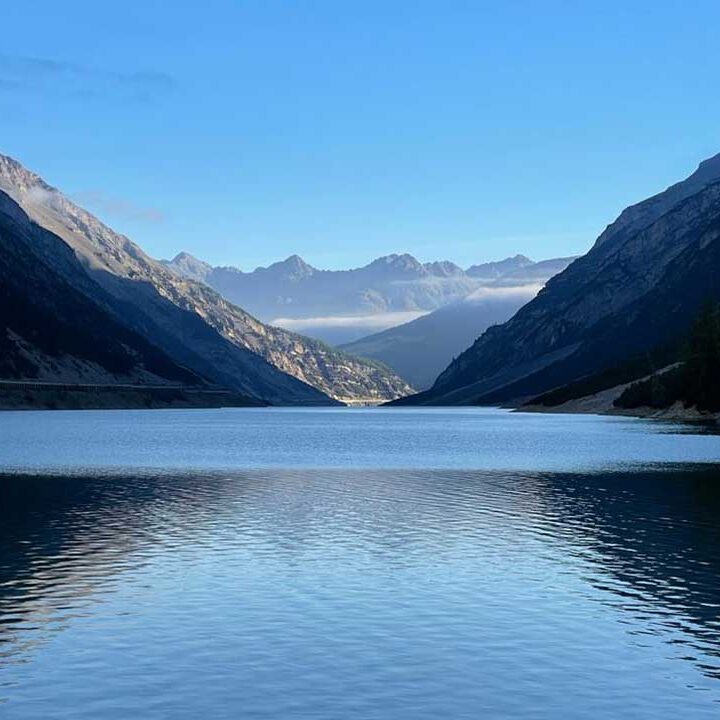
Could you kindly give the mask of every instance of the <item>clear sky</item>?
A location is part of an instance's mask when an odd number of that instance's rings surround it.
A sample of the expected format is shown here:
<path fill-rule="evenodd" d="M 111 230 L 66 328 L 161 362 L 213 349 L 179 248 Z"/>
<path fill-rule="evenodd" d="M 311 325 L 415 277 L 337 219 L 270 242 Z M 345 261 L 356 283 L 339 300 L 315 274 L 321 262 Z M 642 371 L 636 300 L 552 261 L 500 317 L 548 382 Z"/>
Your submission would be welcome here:
<path fill-rule="evenodd" d="M 719 51 L 720 5 L 717 0 L 591 1 L 336 0 L 72 1 L 4 3 L 0 52 L 0 152 L 13 155 L 161 258 L 185 249 L 216 264 L 234 264 L 248 270 L 297 252 L 318 267 L 353 267 L 390 252 L 411 252 L 422 260 L 449 259 L 464 265 L 521 252 L 536 258 L 582 253 L 623 207 L 659 190 L 691 172 L 700 160 L 720 151 Z"/>

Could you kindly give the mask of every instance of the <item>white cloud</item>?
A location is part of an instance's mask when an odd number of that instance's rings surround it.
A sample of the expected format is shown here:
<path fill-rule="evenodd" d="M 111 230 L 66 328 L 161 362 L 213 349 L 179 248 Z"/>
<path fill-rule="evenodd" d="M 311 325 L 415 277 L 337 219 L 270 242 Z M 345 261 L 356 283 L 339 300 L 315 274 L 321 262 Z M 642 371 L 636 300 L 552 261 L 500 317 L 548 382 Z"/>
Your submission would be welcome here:
<path fill-rule="evenodd" d="M 55 192 L 39 185 L 34 185 L 28 189 L 26 197 L 28 202 L 35 205 L 41 205 L 52 206 L 55 195 Z"/>
<path fill-rule="evenodd" d="M 509 286 L 481 287 L 469 294 L 464 300 L 466 302 L 475 303 L 479 303 L 491 300 L 531 300 L 544 287 L 544 283 L 533 283 L 517 286 Z"/>
<path fill-rule="evenodd" d="M 371 315 L 353 316 L 331 316 L 304 318 L 275 318 L 270 324 L 298 332 L 321 328 L 329 329 L 334 328 L 365 328 L 378 331 L 406 323 L 426 314 L 426 312 L 407 311 L 409 312 L 400 312 L 380 313 Z"/>

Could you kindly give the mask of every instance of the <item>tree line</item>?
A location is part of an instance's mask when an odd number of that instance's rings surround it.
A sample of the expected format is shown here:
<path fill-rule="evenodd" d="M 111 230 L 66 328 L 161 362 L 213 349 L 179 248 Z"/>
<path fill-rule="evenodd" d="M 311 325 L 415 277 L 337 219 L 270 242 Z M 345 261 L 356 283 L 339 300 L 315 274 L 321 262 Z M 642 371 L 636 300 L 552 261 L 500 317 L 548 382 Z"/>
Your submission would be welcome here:
<path fill-rule="evenodd" d="M 683 351 L 680 364 L 667 371 L 657 373 L 645 380 L 630 385 L 614 404 L 619 407 L 630 408 L 641 407 L 666 408 L 679 401 L 687 407 L 695 407 L 699 410 L 715 412 L 720 410 L 720 304 L 713 302 L 706 305 L 694 323 Z"/>

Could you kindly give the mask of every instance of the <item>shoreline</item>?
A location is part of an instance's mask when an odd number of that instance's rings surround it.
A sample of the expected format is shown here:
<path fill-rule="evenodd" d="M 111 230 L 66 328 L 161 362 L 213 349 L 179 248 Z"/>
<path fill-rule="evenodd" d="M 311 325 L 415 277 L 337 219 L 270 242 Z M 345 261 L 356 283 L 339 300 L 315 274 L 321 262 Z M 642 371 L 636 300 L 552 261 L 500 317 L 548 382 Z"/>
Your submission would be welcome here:
<path fill-rule="evenodd" d="M 137 388 L 129 389 L 108 387 L 104 388 L 84 389 L 61 389 L 49 387 L 41 388 L 18 387 L 17 389 L 4 387 L 0 390 L 0 411 L 90 410 L 193 408 L 249 407 L 263 407 L 262 403 L 254 401 L 237 393 L 185 388 Z"/>
<path fill-rule="evenodd" d="M 582 403 L 582 399 L 567 402 L 557 406 L 533 405 L 521 406 L 512 408 L 512 412 L 525 412 L 543 414 L 581 414 L 605 416 L 636 417 L 634 418 L 682 422 L 720 423 L 720 412 L 716 413 L 700 411 L 695 408 L 687 408 L 679 402 L 670 407 L 661 409 L 644 406 L 635 408 L 597 407 Z"/>

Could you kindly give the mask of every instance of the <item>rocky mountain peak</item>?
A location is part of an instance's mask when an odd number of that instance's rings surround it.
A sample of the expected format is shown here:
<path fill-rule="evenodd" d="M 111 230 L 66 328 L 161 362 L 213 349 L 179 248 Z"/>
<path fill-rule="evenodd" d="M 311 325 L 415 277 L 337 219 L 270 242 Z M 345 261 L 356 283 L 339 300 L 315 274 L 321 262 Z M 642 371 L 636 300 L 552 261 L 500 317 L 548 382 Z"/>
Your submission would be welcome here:
<path fill-rule="evenodd" d="M 533 266 L 536 263 L 524 255 L 518 254 L 501 260 L 489 262 L 471 266 L 465 271 L 469 276 L 477 278 L 495 279 L 516 271 Z"/>
<path fill-rule="evenodd" d="M 179 253 L 170 261 L 162 261 L 164 265 L 171 268 L 182 276 L 199 281 L 204 282 L 213 269 L 211 265 L 197 258 L 189 253 L 183 251 Z"/>
<path fill-rule="evenodd" d="M 259 268 L 256 270 L 270 272 L 277 275 L 281 275 L 289 279 L 296 280 L 311 276 L 316 272 L 315 268 L 306 262 L 303 258 L 296 254 L 294 254 L 281 261 L 272 264 L 266 268 Z"/>
<path fill-rule="evenodd" d="M 442 277 L 450 277 L 458 275 L 463 275 L 464 271 L 457 265 L 449 261 L 435 261 L 433 262 L 425 263 L 424 268 L 429 271 L 431 275 Z"/>
<path fill-rule="evenodd" d="M 417 273 L 422 274 L 424 270 L 423 265 L 413 256 L 407 253 L 400 254 L 395 253 L 380 257 L 368 264 L 367 268 L 378 269 L 389 269 L 406 273 Z"/>
<path fill-rule="evenodd" d="M 648 227 L 675 206 L 699 192 L 709 185 L 720 181 L 720 153 L 700 163 L 696 171 L 685 179 L 669 187 L 665 190 L 641 202 L 626 208 L 614 222 L 600 235 L 595 244 L 596 249 L 603 246 L 610 248 L 622 243 L 630 235 Z"/>
<path fill-rule="evenodd" d="M 0 154 L 0 178 L 13 185 L 13 187 L 27 191 L 35 186 L 39 186 L 49 190 L 53 189 L 48 185 L 36 174 L 26 168 L 12 157 Z"/>
<path fill-rule="evenodd" d="M 63 200 L 63 196 L 58 190 L 47 183 L 38 175 L 24 167 L 21 163 L 9 156 L 0 154 L 0 188 L 18 202 L 22 201 L 34 206 L 59 206 Z"/>
<path fill-rule="evenodd" d="M 518 254 L 508 259 L 516 263 L 514 264 L 525 266 L 535 264 L 532 260 L 526 256 L 521 254 Z"/>
<path fill-rule="evenodd" d="M 720 152 L 714 156 L 703 161 L 699 165 L 697 169 L 688 179 L 703 182 L 703 183 L 710 182 L 720 179 Z"/>
<path fill-rule="evenodd" d="M 202 262 L 194 256 L 187 252 L 181 251 L 173 258 L 171 262 Z"/>
<path fill-rule="evenodd" d="M 314 269 L 303 258 L 297 254 L 293 254 L 286 258 L 283 262 L 285 266 L 294 270 L 306 271 Z"/>

